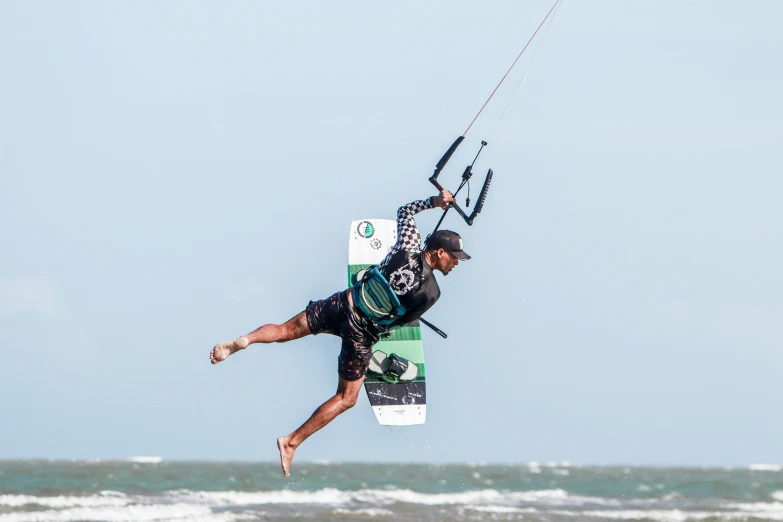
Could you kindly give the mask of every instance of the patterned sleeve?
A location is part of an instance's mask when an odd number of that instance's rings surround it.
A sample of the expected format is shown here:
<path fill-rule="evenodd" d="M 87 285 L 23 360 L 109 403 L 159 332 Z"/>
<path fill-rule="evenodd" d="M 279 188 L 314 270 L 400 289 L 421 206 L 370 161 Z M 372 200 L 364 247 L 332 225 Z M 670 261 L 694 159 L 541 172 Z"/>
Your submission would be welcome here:
<path fill-rule="evenodd" d="M 396 252 L 402 250 L 415 252 L 421 250 L 421 236 L 414 219 L 414 215 L 424 210 L 433 208 L 431 198 L 424 200 L 418 200 L 404 205 L 397 210 L 397 240 L 395 244 L 392 248 L 387 258 Z M 386 259 L 381 264 L 385 264 Z"/>

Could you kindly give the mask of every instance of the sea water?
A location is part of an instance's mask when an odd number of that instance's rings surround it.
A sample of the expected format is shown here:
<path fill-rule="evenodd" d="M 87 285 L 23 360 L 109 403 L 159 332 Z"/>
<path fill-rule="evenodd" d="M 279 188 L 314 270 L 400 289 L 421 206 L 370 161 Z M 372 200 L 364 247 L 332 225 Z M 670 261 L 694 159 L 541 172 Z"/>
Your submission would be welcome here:
<path fill-rule="evenodd" d="M 0 461 L 0 522 L 57 521 L 186 521 L 328 520 L 473 521 L 496 520 L 557 521 L 645 520 L 667 522 L 694 520 L 783 520 L 783 472 L 778 465 L 758 465 L 739 468 L 615 467 L 582 466 L 566 463 L 503 465 L 459 464 L 417 464 L 294 462 L 292 478 L 284 478 L 277 463 L 228 463 L 172 462 L 154 458 L 121 461 Z"/>

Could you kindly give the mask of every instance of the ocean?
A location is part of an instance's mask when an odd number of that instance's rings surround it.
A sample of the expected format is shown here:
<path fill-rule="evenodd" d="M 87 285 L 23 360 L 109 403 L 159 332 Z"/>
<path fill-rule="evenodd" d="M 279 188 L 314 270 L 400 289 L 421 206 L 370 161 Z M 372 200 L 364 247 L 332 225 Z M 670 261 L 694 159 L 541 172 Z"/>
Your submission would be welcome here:
<path fill-rule="evenodd" d="M 616 467 L 583 466 L 567 463 L 503 465 L 461 464 L 415 464 L 294 462 L 292 478 L 283 478 L 278 463 L 200 462 L 167 461 L 154 458 L 136 458 L 125 461 L 0 461 L 0 522 L 67 521 L 295 521 L 310 520 L 469 521 L 578 521 L 627 520 L 673 522 L 692 520 L 712 521 L 731 520 L 783 520 L 783 472 L 778 465 L 756 465 L 743 468 Z"/>

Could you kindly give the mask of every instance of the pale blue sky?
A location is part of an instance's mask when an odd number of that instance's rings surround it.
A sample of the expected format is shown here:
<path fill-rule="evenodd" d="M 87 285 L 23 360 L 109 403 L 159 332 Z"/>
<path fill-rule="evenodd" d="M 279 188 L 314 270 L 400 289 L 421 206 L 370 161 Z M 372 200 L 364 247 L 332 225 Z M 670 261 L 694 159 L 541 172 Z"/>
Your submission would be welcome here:
<path fill-rule="evenodd" d="M 277 460 L 275 437 L 293 431 L 335 388 L 339 339 L 326 336 L 248 350 L 213 368 L 207 360 L 211 346 L 268 322 L 280 322 L 344 286 L 348 226 L 352 219 L 393 216 L 399 205 L 434 194 L 426 179 L 446 147 L 460 135 L 552 4 L 547 0 L 493 2 L 39 2 L 0 2 L 0 394 L 0 458 L 106 458 L 148 454 L 180 459 Z M 365 399 L 301 447 L 296 460 L 374 460 L 736 465 L 782 462 L 783 316 L 782 168 L 783 4 L 773 1 L 565 1 L 539 50 L 504 144 L 485 211 L 472 229 L 449 215 L 445 225 L 462 233 L 472 259 L 441 280 L 443 298 L 427 317 L 450 334 L 448 341 L 426 332 L 429 421 L 422 427 L 396 429 L 378 426 Z M 508 100 L 507 92 L 476 125 L 441 180 L 452 189 L 492 122 L 492 112 Z M 476 168 L 482 177 L 497 148 L 494 140 Z M 430 231 L 440 213 L 420 214 L 421 230 Z"/>

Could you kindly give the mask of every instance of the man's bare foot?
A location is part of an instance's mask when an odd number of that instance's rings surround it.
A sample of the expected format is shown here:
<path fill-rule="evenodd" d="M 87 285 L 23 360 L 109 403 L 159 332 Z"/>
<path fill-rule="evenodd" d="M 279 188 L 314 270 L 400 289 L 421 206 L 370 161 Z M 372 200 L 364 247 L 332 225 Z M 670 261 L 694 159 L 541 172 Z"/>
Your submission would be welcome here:
<path fill-rule="evenodd" d="M 247 347 L 250 343 L 247 337 L 242 336 L 234 340 L 218 344 L 210 351 L 210 360 L 213 365 L 224 360 L 229 356 L 238 351 Z"/>
<path fill-rule="evenodd" d="M 286 477 L 290 477 L 290 465 L 294 455 L 295 449 L 287 443 L 291 435 L 277 438 L 277 444 L 280 454 L 281 465 L 283 472 Z"/>

